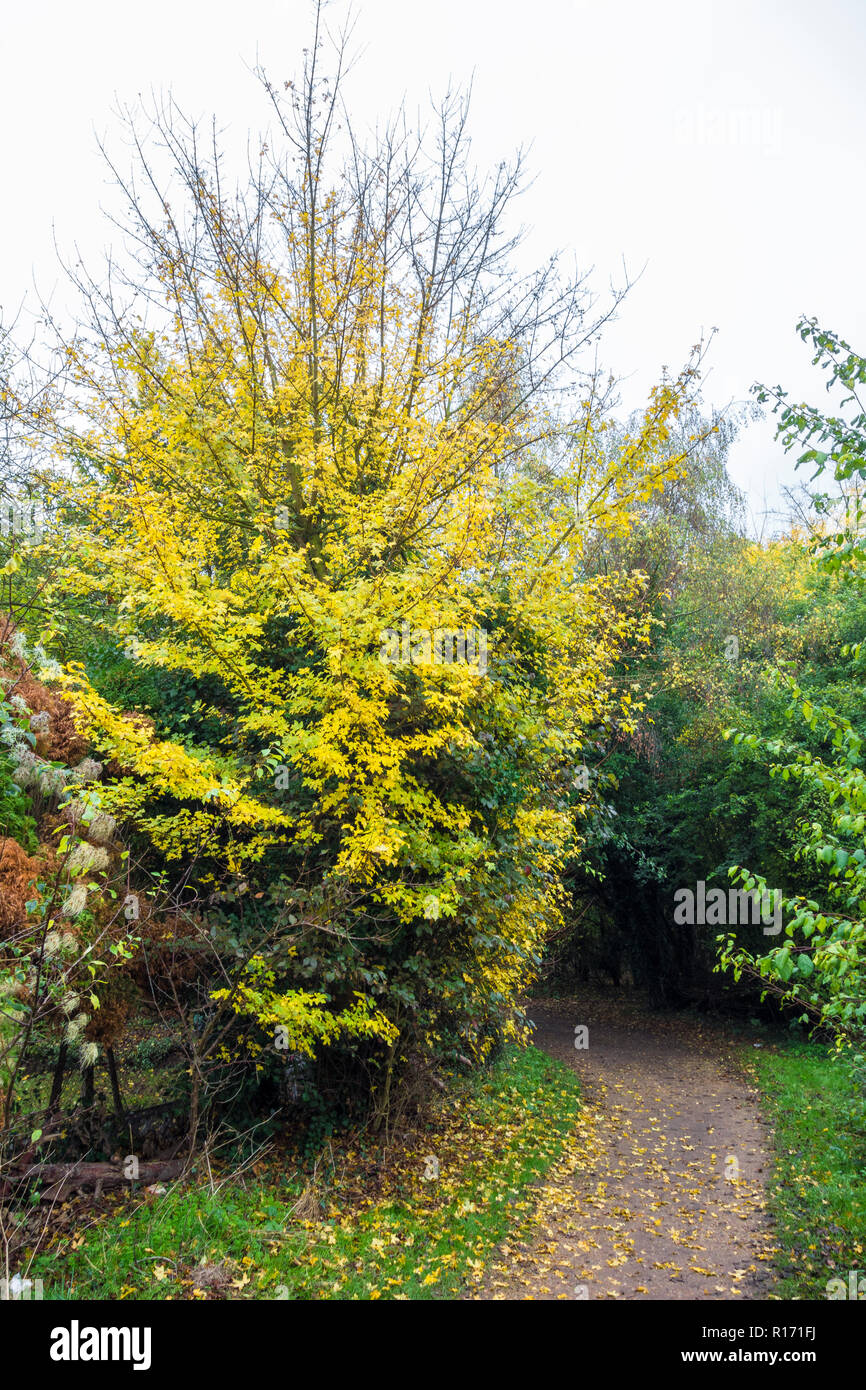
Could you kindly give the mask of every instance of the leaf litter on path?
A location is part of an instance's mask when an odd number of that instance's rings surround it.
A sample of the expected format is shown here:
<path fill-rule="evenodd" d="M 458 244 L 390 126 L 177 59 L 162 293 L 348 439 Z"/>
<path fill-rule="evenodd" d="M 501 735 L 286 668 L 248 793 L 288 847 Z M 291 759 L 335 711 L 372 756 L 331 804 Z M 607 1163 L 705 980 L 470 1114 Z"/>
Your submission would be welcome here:
<path fill-rule="evenodd" d="M 533 1236 L 518 1245 L 501 1246 L 480 1285 L 467 1296 L 482 1299 L 750 1300 L 768 1298 L 774 1281 L 772 1235 L 765 1207 L 765 1184 L 769 1163 L 754 1091 L 730 1063 L 728 1039 L 690 1017 L 658 1015 L 642 1010 L 631 998 L 589 997 L 573 1001 L 549 1001 L 530 1008 L 537 1046 L 578 1069 L 586 1100 L 569 1150 L 539 1189 Z M 573 1045 L 575 1026 L 589 1026 L 589 1048 L 577 1052 Z"/>

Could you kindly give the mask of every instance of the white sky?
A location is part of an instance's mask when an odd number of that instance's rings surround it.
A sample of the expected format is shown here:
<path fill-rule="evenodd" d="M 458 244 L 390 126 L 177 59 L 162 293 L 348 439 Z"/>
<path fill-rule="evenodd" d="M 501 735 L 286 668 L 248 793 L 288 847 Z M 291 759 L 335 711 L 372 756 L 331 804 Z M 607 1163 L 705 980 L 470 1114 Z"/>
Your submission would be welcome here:
<path fill-rule="evenodd" d="M 866 0 L 542 0 L 359 0 L 354 43 L 362 52 L 351 80 L 351 107 L 369 125 L 405 96 L 411 108 L 474 74 L 472 134 L 482 166 L 530 143 L 534 184 L 521 203 L 522 219 L 532 227 L 530 250 L 540 258 L 561 247 L 595 270 L 600 292 L 623 265 L 643 274 L 606 338 L 605 363 L 626 377 L 624 404 L 636 406 L 664 363 L 678 369 L 702 331 L 717 326 L 704 395 L 715 404 L 745 399 L 755 378 L 820 401 L 821 379 L 793 328 L 804 311 L 866 351 L 863 238 L 866 221 Z M 112 203 L 95 136 L 112 132 L 112 107 L 168 86 L 186 111 L 218 117 L 240 134 L 264 121 L 261 100 L 249 68 L 259 58 L 277 80 L 296 75 L 310 32 L 309 0 L 154 0 L 133 7 L 110 0 L 37 0 L 5 10 L 0 38 L 0 135 L 4 190 L 0 301 L 7 321 L 36 283 L 44 293 L 57 283 L 52 238 L 96 261 L 111 234 L 99 206 Z M 767 422 L 757 422 L 734 447 L 731 471 L 758 513 L 778 505 L 778 485 L 794 475 Z M 332 0 L 331 23 L 346 12 L 342 0 Z"/>

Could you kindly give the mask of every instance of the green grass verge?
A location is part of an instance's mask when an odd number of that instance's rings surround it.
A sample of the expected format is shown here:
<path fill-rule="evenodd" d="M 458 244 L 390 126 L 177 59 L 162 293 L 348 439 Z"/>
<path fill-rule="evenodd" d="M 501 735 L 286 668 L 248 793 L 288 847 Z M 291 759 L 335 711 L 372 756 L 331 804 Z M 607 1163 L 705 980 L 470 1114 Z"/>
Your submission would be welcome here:
<path fill-rule="evenodd" d="M 850 1111 L 856 1092 L 848 1066 L 830 1056 L 825 1048 L 810 1044 L 793 1044 L 749 1059 L 763 1098 L 763 1109 L 774 1130 L 774 1177 L 769 1186 L 770 1208 L 775 1222 L 780 1252 L 777 1262 L 781 1278 L 775 1292 L 781 1299 L 826 1299 L 828 1281 L 838 1277 L 847 1281 L 850 1270 L 866 1274 L 866 1136 L 854 1126 Z"/>
<path fill-rule="evenodd" d="M 438 1103 L 428 1122 L 383 1170 L 374 1146 L 356 1141 L 328 1155 L 328 1177 L 309 1185 L 309 1173 L 268 1160 L 268 1169 L 254 1180 L 220 1176 L 217 1192 L 202 1183 L 172 1189 L 143 1203 L 128 1200 L 115 1213 L 82 1233 L 71 1232 L 30 1262 L 29 1275 L 43 1278 L 45 1299 L 287 1298 L 292 1299 L 448 1299 L 479 1278 L 496 1245 L 528 1227 L 535 1203 L 531 1185 L 543 1178 L 562 1152 L 580 1107 L 578 1080 L 572 1070 L 535 1049 L 510 1048 L 496 1065 L 459 1084 Z M 315 1220 L 291 1215 L 291 1207 L 303 1195 L 319 1204 Z M 438 1178 L 425 1177 L 434 1167 L 428 1159 L 438 1159 Z"/>

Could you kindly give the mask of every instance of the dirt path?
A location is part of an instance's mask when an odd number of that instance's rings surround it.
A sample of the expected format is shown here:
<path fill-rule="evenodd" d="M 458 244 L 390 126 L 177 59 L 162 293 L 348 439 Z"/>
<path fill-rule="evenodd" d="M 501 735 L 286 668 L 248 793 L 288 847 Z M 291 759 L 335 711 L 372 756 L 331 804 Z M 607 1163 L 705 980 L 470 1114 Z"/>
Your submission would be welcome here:
<path fill-rule="evenodd" d="M 654 1015 L 627 1000 L 592 996 L 579 1001 L 531 1006 L 537 1045 L 579 1071 L 586 1103 L 573 1147 L 543 1187 L 533 1235 L 523 1244 L 502 1246 L 476 1296 L 483 1299 L 765 1299 L 773 1284 L 771 1231 L 764 1209 L 764 1184 L 769 1168 L 755 1093 L 732 1064 L 730 1043 L 720 1031 L 689 1018 Z M 589 1049 L 575 1050 L 575 1026 L 589 1027 Z"/>

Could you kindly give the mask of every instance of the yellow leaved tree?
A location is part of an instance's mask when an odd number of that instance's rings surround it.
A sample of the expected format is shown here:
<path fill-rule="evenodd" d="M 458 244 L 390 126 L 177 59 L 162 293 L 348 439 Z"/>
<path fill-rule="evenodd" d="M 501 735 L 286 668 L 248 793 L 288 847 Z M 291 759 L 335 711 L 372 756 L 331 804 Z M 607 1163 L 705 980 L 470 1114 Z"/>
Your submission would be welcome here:
<path fill-rule="evenodd" d="M 432 141 L 396 121 L 369 147 L 338 125 L 343 77 L 322 80 L 319 34 L 299 85 L 268 90 L 275 125 L 237 184 L 216 138 L 166 104 L 152 112 L 150 144 L 130 124 L 138 161 L 130 178 L 114 171 L 127 199 L 127 250 L 99 280 L 77 273 L 87 311 L 75 340 L 62 342 L 66 385 L 30 424 L 57 455 L 51 483 L 60 520 L 46 606 L 53 611 L 60 682 L 81 728 L 113 769 L 104 804 L 163 866 L 180 865 L 200 894 L 220 895 L 232 945 L 208 997 L 269 1032 L 283 1020 L 301 1052 L 335 1037 L 334 1018 L 383 1092 L 396 1064 L 481 1056 L 517 1027 L 519 1002 L 560 913 L 560 869 L 582 838 L 584 741 L 630 725 L 632 693 L 617 676 L 619 659 L 647 638 L 641 574 L 597 575 L 583 561 L 600 537 L 626 535 L 635 512 L 685 464 L 675 424 L 695 392 L 700 350 L 677 378 L 663 378 L 633 428 L 612 432 L 612 387 L 583 365 L 620 296 L 599 307 L 582 279 L 566 278 L 555 260 L 527 277 L 515 273 L 509 210 L 522 178 L 520 162 L 479 180 L 470 164 L 464 100 L 449 96 L 437 113 Z M 131 672 L 124 699 L 113 694 L 100 666 L 62 635 L 68 608 L 105 637 Z M 181 734 L 161 719 L 159 700 L 135 701 L 141 673 L 184 680 L 197 701 Z"/>

